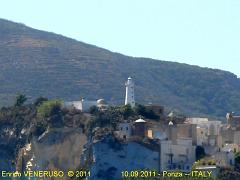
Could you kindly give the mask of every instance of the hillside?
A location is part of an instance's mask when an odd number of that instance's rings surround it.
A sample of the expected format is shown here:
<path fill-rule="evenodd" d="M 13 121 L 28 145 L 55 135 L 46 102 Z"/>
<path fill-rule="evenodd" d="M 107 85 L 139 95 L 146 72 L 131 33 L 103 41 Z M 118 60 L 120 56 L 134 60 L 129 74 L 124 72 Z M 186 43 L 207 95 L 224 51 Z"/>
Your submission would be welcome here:
<path fill-rule="evenodd" d="M 224 117 L 227 111 L 231 111 L 240 112 L 240 81 L 237 76 L 229 72 L 177 63 L 150 59 L 146 58 L 137 58 L 126 56 L 68 38 L 56 34 L 33 29 L 21 24 L 0 19 L 0 102 L 1 106 L 7 106 L 12 104 L 16 93 L 25 93 L 31 100 L 41 95 L 50 98 L 60 98 L 66 100 L 75 100 L 84 97 L 88 99 L 93 99 L 104 98 L 111 103 L 123 103 L 125 90 L 124 83 L 128 76 L 133 76 L 136 86 L 136 101 L 140 103 L 157 103 L 193 115 L 207 115 L 211 116 Z"/>

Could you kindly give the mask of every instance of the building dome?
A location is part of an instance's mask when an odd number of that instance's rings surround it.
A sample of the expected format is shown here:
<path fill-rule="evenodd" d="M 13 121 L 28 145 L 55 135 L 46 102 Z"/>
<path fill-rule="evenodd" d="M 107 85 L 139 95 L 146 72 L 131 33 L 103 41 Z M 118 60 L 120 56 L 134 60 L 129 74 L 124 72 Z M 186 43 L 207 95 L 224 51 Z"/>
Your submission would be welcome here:
<path fill-rule="evenodd" d="M 97 100 L 97 102 L 98 105 L 103 105 L 107 104 L 105 100 L 104 99 L 101 99 Z"/>
<path fill-rule="evenodd" d="M 141 118 L 137 120 L 136 119 L 135 123 L 146 123 L 146 121 Z"/>
<path fill-rule="evenodd" d="M 168 117 L 173 118 L 175 115 L 173 111 L 171 111 L 168 115 Z"/>

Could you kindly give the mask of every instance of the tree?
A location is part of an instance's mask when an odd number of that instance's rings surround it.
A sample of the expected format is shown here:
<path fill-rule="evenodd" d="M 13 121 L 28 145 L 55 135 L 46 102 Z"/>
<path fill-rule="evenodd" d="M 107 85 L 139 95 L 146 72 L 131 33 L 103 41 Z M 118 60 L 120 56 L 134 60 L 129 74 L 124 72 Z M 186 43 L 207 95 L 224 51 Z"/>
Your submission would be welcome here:
<path fill-rule="evenodd" d="M 41 97 L 39 97 L 34 101 L 34 105 L 37 106 L 41 105 L 44 101 L 48 101 L 48 99 L 40 96 Z"/>
<path fill-rule="evenodd" d="M 124 105 L 120 107 L 120 111 L 124 118 L 125 119 L 126 119 L 131 116 L 134 115 L 134 111 L 133 110 L 129 104 L 125 105 Z"/>
<path fill-rule="evenodd" d="M 57 100 L 51 100 L 49 101 L 45 101 L 37 108 L 37 112 L 39 117 L 48 117 L 52 116 L 57 115 L 61 112 L 61 105 L 62 107 L 61 101 Z"/>
<path fill-rule="evenodd" d="M 240 152 L 237 152 L 235 155 L 235 168 L 239 170 L 240 170 Z"/>
<path fill-rule="evenodd" d="M 137 115 L 141 115 L 144 116 L 146 112 L 146 110 L 145 106 L 139 104 L 134 107 L 134 111 L 135 111 Z"/>
<path fill-rule="evenodd" d="M 91 113 L 89 114 L 97 115 L 99 112 L 99 110 L 97 106 L 91 106 L 89 112 Z"/>
<path fill-rule="evenodd" d="M 26 95 L 22 94 L 18 94 L 16 97 L 15 103 L 14 106 L 18 107 L 23 105 L 27 100 L 27 99 Z"/>
<path fill-rule="evenodd" d="M 228 168 L 221 168 L 219 174 L 218 173 L 217 179 L 222 180 L 227 180 L 231 179 L 234 180 L 239 179 L 240 175 L 240 173 L 237 171 L 232 170 L 234 169 Z"/>
<path fill-rule="evenodd" d="M 138 104 L 134 109 L 134 110 L 137 115 L 140 115 L 144 117 L 149 119 L 158 120 L 160 117 L 151 109 L 149 109 L 142 105 Z"/>
<path fill-rule="evenodd" d="M 51 126 L 59 126 L 59 127 L 63 125 L 62 110 L 62 105 L 61 101 L 57 100 L 52 100 L 48 101 L 44 101 L 40 106 L 38 106 L 37 110 L 37 114 L 38 118 L 42 118 L 47 121 L 47 123 Z"/>
<path fill-rule="evenodd" d="M 235 155 L 235 162 L 240 164 L 240 152 L 237 152 Z"/>

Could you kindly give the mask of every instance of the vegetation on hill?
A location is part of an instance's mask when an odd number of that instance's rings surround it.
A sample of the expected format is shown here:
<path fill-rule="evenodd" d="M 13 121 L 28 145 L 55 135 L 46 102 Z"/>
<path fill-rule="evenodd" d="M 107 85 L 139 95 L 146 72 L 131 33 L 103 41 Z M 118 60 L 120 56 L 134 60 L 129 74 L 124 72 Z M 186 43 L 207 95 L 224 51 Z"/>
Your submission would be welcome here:
<path fill-rule="evenodd" d="M 51 33 L 37 30 L 28 27 L 24 25 L 0 19 L 0 105 L 5 106 L 12 104 L 14 100 L 15 94 L 19 92 L 30 95 L 26 98 L 30 101 L 42 95 L 49 98 L 60 98 L 66 100 L 77 100 L 81 97 L 92 99 L 104 98 L 111 103 L 118 104 L 123 104 L 125 88 L 124 83 L 128 76 L 132 76 L 136 85 L 136 101 L 141 104 L 145 104 L 150 102 L 154 104 L 160 104 L 190 115 L 224 117 L 227 112 L 231 111 L 238 112 L 240 108 L 240 81 L 237 76 L 229 72 L 214 69 L 202 68 L 185 64 L 155 60 L 144 58 L 135 58 L 115 53 L 65 37 Z"/>
<path fill-rule="evenodd" d="M 91 124 L 91 128 L 97 127 L 101 127 L 101 128 L 105 127 L 109 127 L 115 130 L 117 126 L 117 124 L 126 120 L 134 121 L 140 118 L 141 117 L 155 121 L 163 120 L 163 118 L 161 118 L 151 110 L 147 110 L 143 105 L 138 104 L 133 108 L 129 105 L 116 106 L 112 106 L 108 107 L 105 111 L 101 111 L 95 106 L 94 106 L 90 108 L 90 112 L 93 116 L 93 118 Z"/>
<path fill-rule="evenodd" d="M 240 173 L 240 152 L 237 152 L 235 155 L 235 169 L 239 171 Z"/>
<path fill-rule="evenodd" d="M 240 175 L 240 172 L 239 171 L 235 171 L 231 168 L 222 168 L 221 167 L 220 172 L 217 178 L 217 179 L 222 180 L 228 180 L 230 179 L 235 180 L 239 179 Z"/>
<path fill-rule="evenodd" d="M 46 100 L 46 98 L 37 98 L 34 104 L 28 104 L 19 106 L 3 107 L 0 110 L 0 139 L 1 141 L 0 146 L 0 150 L 8 152 L 8 155 L 14 159 L 19 149 L 29 142 L 33 136 L 39 137 L 47 128 L 65 127 L 82 128 L 84 132 L 87 131 L 88 125 L 91 120 L 81 112 L 77 110 L 70 110 L 62 108 L 58 100 Z M 16 101 L 18 100 L 20 96 L 16 96 Z M 21 97 L 25 97 L 23 94 Z"/>

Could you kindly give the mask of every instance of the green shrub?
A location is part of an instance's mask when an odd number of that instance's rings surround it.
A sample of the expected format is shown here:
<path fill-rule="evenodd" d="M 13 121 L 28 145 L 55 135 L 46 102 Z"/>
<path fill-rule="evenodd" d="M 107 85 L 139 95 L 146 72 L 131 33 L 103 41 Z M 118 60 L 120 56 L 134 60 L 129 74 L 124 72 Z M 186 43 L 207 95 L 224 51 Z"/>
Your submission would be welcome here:
<path fill-rule="evenodd" d="M 51 100 L 49 101 L 44 101 L 37 109 L 37 113 L 39 117 L 48 117 L 59 114 L 61 111 L 62 104 L 61 101 L 57 100 Z"/>

